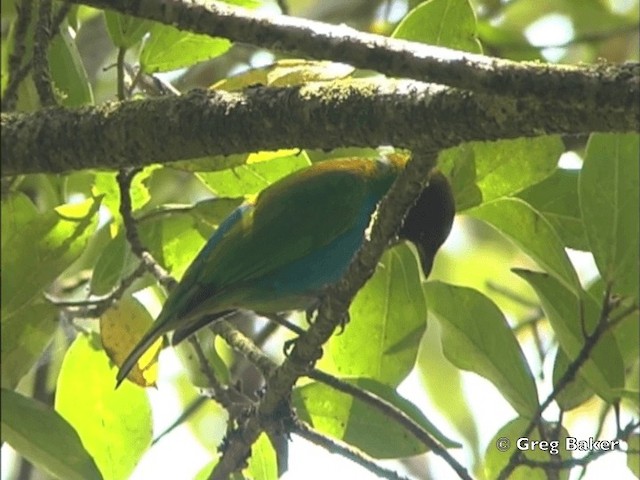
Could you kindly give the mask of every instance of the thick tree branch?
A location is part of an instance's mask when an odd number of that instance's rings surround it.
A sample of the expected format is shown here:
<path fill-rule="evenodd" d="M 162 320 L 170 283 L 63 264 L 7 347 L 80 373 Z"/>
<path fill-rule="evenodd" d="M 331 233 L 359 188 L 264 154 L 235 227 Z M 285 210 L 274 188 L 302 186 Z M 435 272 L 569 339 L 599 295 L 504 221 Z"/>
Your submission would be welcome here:
<path fill-rule="evenodd" d="M 608 80 L 609 74 L 607 65 L 590 68 L 543 64 L 535 62 L 522 63 L 452 50 L 360 32 L 345 26 L 337 26 L 293 17 L 262 14 L 216 2 L 199 3 L 161 0 L 72 0 L 72 3 L 80 3 L 157 21 L 197 33 L 223 37 L 239 42 L 310 58 L 339 61 L 361 68 L 372 69 L 390 76 L 410 78 L 442 84 L 474 91 L 513 96 L 519 98 L 529 95 L 569 103 L 576 103 L 593 106 L 601 96 L 611 97 L 618 96 L 618 101 L 612 107 L 623 109 L 636 102 L 640 91 L 637 68 L 634 82 L 630 80 L 622 92 Z M 562 89 L 564 94 L 556 97 L 553 92 Z"/>
<path fill-rule="evenodd" d="M 640 110 L 631 108 L 622 111 L 612 106 L 618 102 L 607 98 L 596 106 L 570 105 L 555 100 L 543 101 L 531 97 L 515 99 L 461 91 L 414 81 L 370 79 L 313 83 L 308 85 L 283 88 L 255 87 L 242 92 L 194 91 L 180 97 L 157 98 L 144 101 L 115 103 L 75 110 L 53 108 L 27 114 L 19 113 L 2 114 L 1 158 L 3 175 L 34 173 L 58 173 L 89 168 L 108 169 L 146 165 L 219 154 L 227 154 L 283 148 L 333 148 L 345 146 L 374 147 L 385 144 L 408 148 L 422 144 L 434 149 L 448 148 L 467 141 L 504 139 L 552 134 L 576 134 L 594 131 L 634 131 L 640 124 Z M 627 80 L 619 74 L 621 92 Z"/>

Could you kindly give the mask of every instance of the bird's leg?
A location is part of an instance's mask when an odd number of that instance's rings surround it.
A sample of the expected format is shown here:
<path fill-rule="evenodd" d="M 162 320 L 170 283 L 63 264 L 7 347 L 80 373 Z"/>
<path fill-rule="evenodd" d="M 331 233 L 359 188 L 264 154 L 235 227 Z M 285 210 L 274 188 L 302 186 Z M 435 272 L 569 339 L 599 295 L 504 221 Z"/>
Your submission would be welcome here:
<path fill-rule="evenodd" d="M 339 330 L 337 334 L 337 335 L 341 335 L 344 331 L 346 327 L 346 326 L 350 321 L 350 314 L 348 310 L 347 310 L 344 315 L 341 319 L 339 325 Z"/>
<path fill-rule="evenodd" d="M 288 358 L 297 340 L 297 338 L 291 338 L 293 339 L 286 340 L 283 344 L 283 354 Z"/>
<path fill-rule="evenodd" d="M 305 317 L 309 325 L 312 325 L 315 320 L 315 316 L 317 311 L 317 305 L 314 304 L 314 305 L 305 310 Z"/>

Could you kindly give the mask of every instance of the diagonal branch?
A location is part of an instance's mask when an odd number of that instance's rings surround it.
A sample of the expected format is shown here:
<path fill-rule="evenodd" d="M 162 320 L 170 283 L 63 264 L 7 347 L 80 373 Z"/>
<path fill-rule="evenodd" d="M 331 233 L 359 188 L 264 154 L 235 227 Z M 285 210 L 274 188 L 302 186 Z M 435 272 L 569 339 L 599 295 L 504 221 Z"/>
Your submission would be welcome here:
<path fill-rule="evenodd" d="M 359 68 L 372 69 L 390 76 L 410 78 L 476 91 L 521 98 L 530 95 L 548 99 L 554 96 L 553 92 L 560 88 L 565 92 L 556 101 L 571 103 L 593 104 L 604 89 L 612 94 L 617 88 L 606 80 L 609 67 L 605 65 L 590 68 L 542 64 L 535 62 L 516 62 L 360 32 L 343 25 L 339 26 L 282 15 L 263 14 L 216 2 L 199 3 L 182 1 L 133 0 L 72 0 L 72 2 L 110 9 L 123 13 L 164 23 L 197 33 L 223 37 L 236 41 L 304 57 L 344 62 Z M 640 91 L 635 70 L 636 81 L 628 74 L 627 83 L 616 108 L 624 109 L 636 102 Z"/>
<path fill-rule="evenodd" d="M 371 234 L 356 255 L 344 277 L 335 285 L 329 289 L 318 310 L 317 318 L 307 331 L 298 338 L 290 355 L 272 374 L 267 381 L 267 388 L 258 408 L 257 414 L 241 425 L 225 450 L 221 459 L 215 468 L 211 478 L 226 478 L 240 466 L 263 429 L 263 423 L 277 415 L 289 396 L 292 388 L 298 379 L 307 373 L 322 354 L 322 346 L 345 320 L 349 306 L 354 296 L 372 275 L 382 254 L 395 234 L 408 208 L 415 200 L 424 187 L 429 171 L 435 166 L 437 152 L 422 151 L 414 154 L 414 158 L 398 178 L 379 206 L 377 217 L 371 230 Z M 448 462 L 460 478 L 471 478 L 464 468 L 456 462 Z"/>

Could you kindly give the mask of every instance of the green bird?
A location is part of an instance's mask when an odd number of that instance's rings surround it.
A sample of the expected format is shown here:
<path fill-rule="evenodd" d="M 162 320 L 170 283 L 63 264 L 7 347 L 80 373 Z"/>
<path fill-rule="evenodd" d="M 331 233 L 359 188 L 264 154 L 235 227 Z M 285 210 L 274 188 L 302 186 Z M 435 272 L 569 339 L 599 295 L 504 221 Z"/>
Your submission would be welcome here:
<path fill-rule="evenodd" d="M 344 159 L 324 161 L 293 173 L 264 189 L 253 202 L 244 202 L 224 220 L 199 253 L 168 297 L 158 318 L 122 364 L 117 376 L 117 386 L 121 383 L 147 349 L 162 335 L 175 330 L 172 340 L 174 345 L 209 323 L 239 309 L 268 313 L 298 310 L 310 310 L 316 306 L 324 289 L 341 278 L 361 244 L 376 207 L 405 165 L 405 160 L 396 155 L 374 161 L 363 159 Z M 429 275 L 435 254 L 450 232 L 455 211 L 453 194 L 445 176 L 435 170 L 415 205 L 409 211 L 399 232 L 398 239 L 411 241 L 416 247 L 425 277 Z"/>

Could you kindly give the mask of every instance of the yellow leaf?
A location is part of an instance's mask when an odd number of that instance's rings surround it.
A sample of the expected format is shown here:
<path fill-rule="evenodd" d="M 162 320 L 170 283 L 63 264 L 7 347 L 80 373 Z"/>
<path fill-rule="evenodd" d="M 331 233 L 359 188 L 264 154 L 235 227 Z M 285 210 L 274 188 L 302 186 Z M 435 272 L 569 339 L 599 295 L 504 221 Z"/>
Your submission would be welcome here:
<path fill-rule="evenodd" d="M 100 318 L 100 331 L 102 343 L 105 351 L 111 359 L 119 368 L 153 322 L 151 315 L 138 301 L 131 297 L 126 297 L 106 311 Z M 155 386 L 158 373 L 158 357 L 163 345 L 163 339 L 161 337 L 143 354 L 127 378 L 142 387 Z"/>

